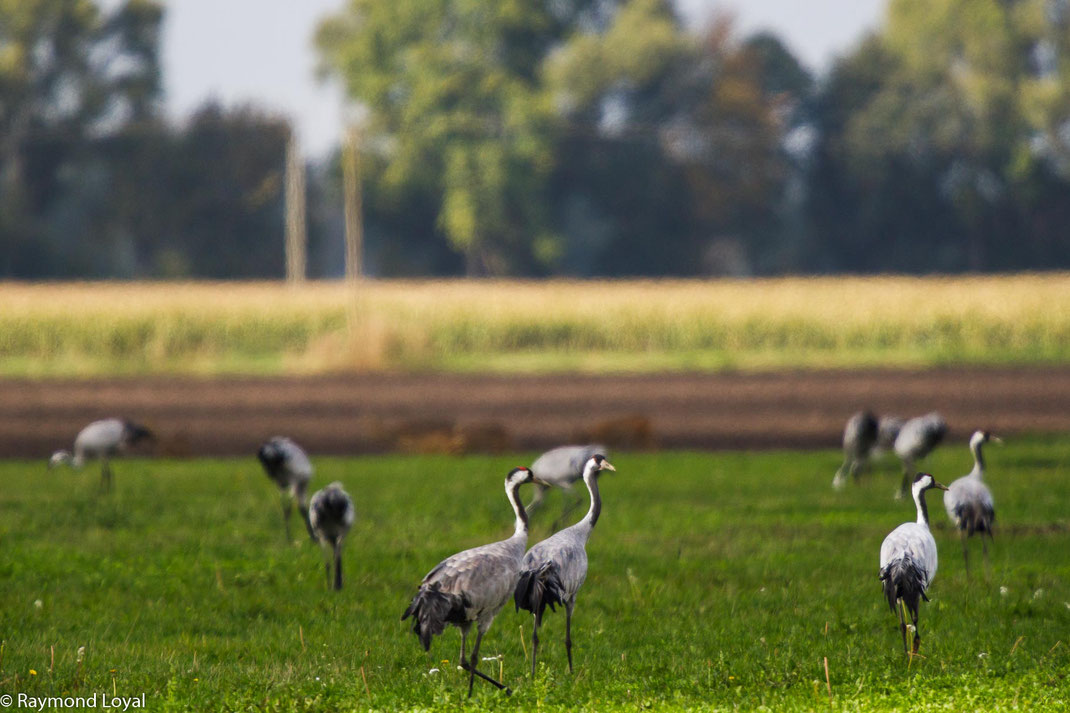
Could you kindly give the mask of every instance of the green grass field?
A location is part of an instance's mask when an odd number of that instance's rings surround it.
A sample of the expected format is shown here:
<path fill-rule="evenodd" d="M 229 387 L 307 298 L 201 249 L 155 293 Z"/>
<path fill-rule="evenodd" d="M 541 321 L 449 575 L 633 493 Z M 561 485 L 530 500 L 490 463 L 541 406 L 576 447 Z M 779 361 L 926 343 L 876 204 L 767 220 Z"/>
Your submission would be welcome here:
<path fill-rule="evenodd" d="M 436 640 L 429 657 L 399 618 L 422 575 L 453 551 L 509 536 L 511 515 L 500 484 L 508 468 L 531 454 L 507 457 L 379 457 L 317 460 L 318 486 L 341 479 L 358 503 L 358 518 L 344 555 L 348 578 L 342 593 L 326 591 L 319 551 L 310 542 L 285 543 L 274 490 L 254 460 L 122 461 L 116 468 L 116 492 L 98 495 L 96 469 L 47 473 L 42 462 L 0 462 L 0 694 L 145 694 L 149 708 L 159 710 L 1065 710 L 1070 705 L 1070 438 L 1025 440 L 990 450 L 989 480 L 997 499 L 1001 528 L 993 551 L 993 575 L 966 580 L 957 538 L 948 529 L 938 493 L 930 496 L 942 566 L 922 608 L 922 653 L 909 666 L 877 579 L 878 547 L 891 528 L 915 516 L 912 505 L 889 497 L 898 479 L 889 462 L 863 483 L 838 494 L 829 487 L 839 454 L 819 452 L 621 454 L 613 459 L 619 472 L 603 477 L 605 511 L 589 547 L 591 572 L 576 608 L 576 675 L 568 675 L 563 644 L 563 616 L 548 614 L 534 681 L 528 676 L 529 617 L 503 609 L 484 642 L 484 656 L 499 656 L 503 680 L 515 690 L 511 699 L 477 681 L 475 698 L 465 703 L 465 675 L 455 669 L 459 635 L 452 629 Z M 927 465 L 945 483 L 970 469 L 965 447 L 945 447 Z M 534 522 L 533 541 L 546 535 L 561 501 L 558 493 Z M 486 672 L 499 674 L 499 661 L 486 661 Z"/>

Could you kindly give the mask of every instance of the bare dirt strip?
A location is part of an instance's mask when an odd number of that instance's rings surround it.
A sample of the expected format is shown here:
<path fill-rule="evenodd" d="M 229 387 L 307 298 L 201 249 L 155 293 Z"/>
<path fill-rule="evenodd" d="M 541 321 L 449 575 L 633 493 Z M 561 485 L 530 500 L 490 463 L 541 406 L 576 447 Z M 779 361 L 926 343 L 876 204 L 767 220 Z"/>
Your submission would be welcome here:
<path fill-rule="evenodd" d="M 160 435 L 157 454 L 178 456 L 250 454 L 269 435 L 288 434 L 317 454 L 349 454 L 393 451 L 484 451 L 540 448 L 593 437 L 624 448 L 752 449 L 786 447 L 835 447 L 847 417 L 859 407 L 908 417 L 937 408 L 946 416 L 955 439 L 980 426 L 1003 434 L 1070 431 L 1070 368 L 1016 369 L 967 369 L 914 371 L 870 370 L 727 374 L 484 376 L 440 374 L 363 374 L 300 378 L 141 378 L 77 381 L 0 380 L 0 457 L 44 457 L 55 448 L 69 445 L 81 426 L 95 418 L 120 415 L 146 423 Z"/>

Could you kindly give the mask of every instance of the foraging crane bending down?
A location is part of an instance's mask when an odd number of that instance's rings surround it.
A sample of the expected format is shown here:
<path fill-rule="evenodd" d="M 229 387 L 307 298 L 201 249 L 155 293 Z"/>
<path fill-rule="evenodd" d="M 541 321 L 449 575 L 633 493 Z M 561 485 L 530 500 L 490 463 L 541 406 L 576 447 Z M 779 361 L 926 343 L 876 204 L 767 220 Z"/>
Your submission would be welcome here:
<path fill-rule="evenodd" d="M 572 485 L 583 477 L 584 467 L 590 458 L 597 454 L 605 455 L 607 451 L 604 446 L 597 444 L 556 447 L 542 454 L 532 464 L 531 469 L 544 484 L 537 484 L 534 497 L 527 507 L 527 512 L 530 516 L 542 503 L 550 486 L 557 487 L 567 491 L 571 490 Z M 579 504 L 580 500 L 576 500 L 571 505 L 567 505 L 562 513 L 555 522 L 554 526 L 565 517 Z"/>
<path fill-rule="evenodd" d="M 355 519 L 355 509 L 351 498 L 345 491 L 341 482 L 333 482 L 325 488 L 315 493 L 309 502 L 309 519 L 312 532 L 325 549 L 330 547 L 333 553 L 334 575 L 333 587 L 336 591 L 342 589 L 342 571 L 341 550 L 343 541 Z M 326 565 L 327 578 L 330 585 L 331 565 L 329 561 Z"/>
<path fill-rule="evenodd" d="M 902 462 L 903 476 L 900 488 L 897 493 L 896 500 L 905 497 L 916 462 L 926 457 L 941 441 L 948 431 L 947 424 L 939 413 L 932 412 L 923 416 L 910 419 L 904 423 L 894 443 L 895 452 Z"/>
<path fill-rule="evenodd" d="M 81 430 L 76 437 L 73 448 L 73 454 L 65 450 L 59 450 L 52 454 L 49 463 L 50 469 L 61 464 L 68 464 L 76 468 L 81 468 L 87 460 L 95 458 L 101 460 L 101 486 L 104 491 L 110 491 L 112 484 L 112 473 L 110 467 L 110 459 L 125 452 L 131 447 L 142 441 L 155 439 L 153 433 L 145 427 L 124 419 L 110 418 L 92 422 Z"/>
<path fill-rule="evenodd" d="M 972 436 L 969 445 L 974 457 L 974 466 L 970 473 L 952 482 L 944 496 L 944 505 L 949 517 L 961 534 L 967 573 L 969 572 L 967 538 L 978 532 L 981 536 L 984 557 L 987 566 L 987 544 L 984 538 L 985 534 L 992 538 L 995 517 L 994 502 L 990 491 L 982 480 L 985 470 L 985 464 L 982 453 L 983 444 L 991 441 L 1002 445 L 1002 440 L 986 431 L 978 430 Z"/>
<path fill-rule="evenodd" d="M 280 490 L 281 502 L 287 541 L 291 540 L 290 519 L 294 500 L 297 501 L 298 508 L 310 537 L 315 541 L 316 537 L 309 521 L 307 497 L 308 486 L 313 474 L 313 467 L 306 453 L 292 440 L 286 437 L 275 436 L 259 448 L 257 456 L 267 474 L 276 484 Z"/>
<path fill-rule="evenodd" d="M 508 688 L 477 670 L 478 654 L 482 638 L 515 589 L 528 536 L 528 519 L 519 497 L 519 489 L 524 483 L 537 482 L 530 469 L 519 467 L 510 471 L 505 480 L 505 491 L 515 514 L 515 533 L 506 540 L 463 551 L 440 562 L 423 579 L 416 594 L 402 616 L 403 621 L 410 616 L 414 617 L 413 629 L 425 650 L 429 650 L 433 636 L 443 632 L 447 623 L 461 629 L 462 637 L 460 659 L 462 667 L 469 672 L 469 698 L 476 675 L 509 693 Z M 465 659 L 466 638 L 473 622 L 478 628 L 470 662 Z"/>
<path fill-rule="evenodd" d="M 878 438 L 878 422 L 875 416 L 869 411 L 861 411 L 852 415 L 846 423 L 842 442 L 844 454 L 844 462 L 837 471 L 832 484 L 834 488 L 839 489 L 844 487 L 848 478 L 855 479 L 860 471 L 866 464 Z"/>
<path fill-rule="evenodd" d="M 534 618 L 532 638 L 532 676 L 535 675 L 539 628 L 546 605 L 553 609 L 555 604 L 564 605 L 566 612 L 566 647 L 570 674 L 573 670 L 571 640 L 571 620 L 577 594 L 587 575 L 586 544 L 601 512 L 601 502 L 597 480 L 601 470 L 616 470 L 602 455 L 596 454 L 587 461 L 583 473 L 583 479 L 589 491 L 591 503 L 588 513 L 580 522 L 555 534 L 532 547 L 524 557 L 521 574 L 514 593 L 516 610 L 524 609 L 530 611 Z"/>
<path fill-rule="evenodd" d="M 911 653 L 917 654 L 921 639 L 918 630 L 918 611 L 921 598 L 928 600 L 926 592 L 937 571 L 937 546 L 929 528 L 928 513 L 924 493 L 931 488 L 949 489 L 936 481 L 931 474 L 918 473 L 913 483 L 912 490 L 917 510 L 917 522 L 902 524 L 890 533 L 883 541 L 880 552 L 880 578 L 885 596 L 892 610 L 898 614 L 903 639 L 904 651 L 907 652 L 906 624 L 903 609 L 904 604 L 910 612 L 914 629 L 914 638 Z"/>

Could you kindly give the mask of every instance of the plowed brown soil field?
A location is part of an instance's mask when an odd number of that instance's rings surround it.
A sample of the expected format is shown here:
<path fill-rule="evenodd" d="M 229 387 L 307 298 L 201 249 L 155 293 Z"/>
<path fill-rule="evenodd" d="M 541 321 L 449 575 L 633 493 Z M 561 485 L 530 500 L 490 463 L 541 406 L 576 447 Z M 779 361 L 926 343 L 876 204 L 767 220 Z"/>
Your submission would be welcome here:
<path fill-rule="evenodd" d="M 94 418 L 121 415 L 146 423 L 159 434 L 157 454 L 175 456 L 248 454 L 272 434 L 290 435 L 316 454 L 349 454 L 391 451 L 486 451 L 542 448 L 576 440 L 599 439 L 619 448 L 723 448 L 836 447 L 846 417 L 863 406 L 882 414 L 909 416 L 936 409 L 945 414 L 955 439 L 980 426 L 1003 434 L 1070 431 L 1070 368 L 1040 369 L 958 369 L 915 371 L 870 370 L 729 374 L 489 376 L 434 374 L 371 374 L 305 378 L 140 378 L 79 381 L 0 380 L 0 457 L 46 457 L 51 450 L 69 445 L 80 427 Z"/>

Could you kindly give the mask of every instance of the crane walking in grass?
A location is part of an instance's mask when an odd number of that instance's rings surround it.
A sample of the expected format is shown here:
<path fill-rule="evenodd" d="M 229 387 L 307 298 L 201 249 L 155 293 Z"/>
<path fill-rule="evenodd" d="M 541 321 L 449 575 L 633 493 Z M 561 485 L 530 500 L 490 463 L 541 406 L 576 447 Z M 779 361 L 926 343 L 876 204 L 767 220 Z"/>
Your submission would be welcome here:
<path fill-rule="evenodd" d="M 902 462 L 903 474 L 901 485 L 895 497 L 900 499 L 906 496 L 911 477 L 915 470 L 916 462 L 923 459 L 933 451 L 946 435 L 948 427 L 942 416 L 935 411 L 925 415 L 910 419 L 903 424 L 894 442 L 894 451 Z"/>
<path fill-rule="evenodd" d="M 570 674 L 573 670 L 571 621 L 577 595 L 586 578 L 588 566 L 586 551 L 586 544 L 600 515 L 602 506 L 597 479 L 602 470 L 616 470 L 602 455 L 596 454 L 587 461 L 583 470 L 583 479 L 589 491 L 591 502 L 589 511 L 580 522 L 555 534 L 532 547 L 524 557 L 521 573 L 514 594 L 516 610 L 524 609 L 533 613 L 532 652 L 532 676 L 535 677 L 538 642 L 538 631 L 546 607 L 554 608 L 556 604 L 563 605 L 566 613 L 566 648 Z"/>
<path fill-rule="evenodd" d="M 483 637 L 497 615 L 515 590 L 528 537 L 528 519 L 519 497 L 519 488 L 526 483 L 539 482 L 528 468 L 520 467 L 510 471 L 505 480 L 505 492 L 515 514 L 514 534 L 509 539 L 463 551 L 440 562 L 423 579 L 416 594 L 402 616 L 402 620 L 414 617 L 413 628 L 425 650 L 429 650 L 433 636 L 443 632 L 447 624 L 459 627 L 462 636 L 460 656 L 461 666 L 469 672 L 468 696 L 472 695 L 474 679 L 476 675 L 511 694 L 503 684 L 477 670 L 479 649 Z M 476 623 L 476 636 L 470 662 L 465 654 L 468 631 Z"/>
<path fill-rule="evenodd" d="M 333 589 L 338 590 L 342 589 L 342 567 L 341 552 L 344 539 L 355 519 L 355 509 L 351 498 L 345 491 L 341 482 L 333 482 L 325 488 L 315 493 L 309 502 L 309 519 L 312 532 L 323 548 L 330 559 L 326 564 L 328 587 L 331 583 L 331 559 L 334 567 Z"/>
<path fill-rule="evenodd" d="M 562 446 L 552 449 L 539 456 L 532 464 L 531 469 L 544 484 L 537 484 L 534 497 L 527 507 L 528 516 L 532 515 L 541 505 L 550 487 L 556 487 L 570 493 L 573 484 L 583 478 L 584 466 L 591 457 L 597 454 L 605 456 L 607 449 L 599 444 Z M 577 499 L 566 505 L 562 513 L 553 523 L 553 529 L 581 502 Z"/>
<path fill-rule="evenodd" d="M 316 541 L 309 519 L 307 496 L 308 486 L 313 474 L 313 466 L 304 450 L 289 438 L 277 436 L 264 443 L 259 449 L 257 455 L 266 473 L 280 490 L 281 504 L 287 541 L 291 541 L 290 518 L 295 500 L 310 537 Z"/>
<path fill-rule="evenodd" d="M 846 484 L 848 479 L 854 480 L 858 474 L 866 465 L 878 438 L 878 422 L 875 416 L 869 411 L 861 411 L 852 415 L 846 423 L 842 441 L 844 456 L 844 462 L 837 471 L 832 484 L 835 489 L 842 489 Z"/>
<path fill-rule="evenodd" d="M 73 448 L 73 454 L 66 450 L 59 450 L 52 454 L 49 463 L 49 469 L 62 464 L 67 464 L 80 469 L 89 459 L 99 459 L 101 463 L 101 489 L 106 492 L 111 490 L 112 484 L 111 458 L 127 452 L 129 448 L 143 441 L 155 439 L 153 433 L 145 427 L 128 420 L 117 418 L 110 418 L 92 422 L 83 428 L 76 437 Z"/>
<path fill-rule="evenodd" d="M 976 532 L 981 536 L 985 566 L 988 567 L 987 543 L 984 536 L 992 537 L 995 518 L 994 501 L 990 491 L 983 481 L 985 466 L 982 450 L 983 444 L 991 442 L 1002 445 L 1002 440 L 986 431 L 978 430 L 972 436 L 969 445 L 974 458 L 974 466 L 970 473 L 952 482 L 944 496 L 944 505 L 949 517 L 961 534 L 964 558 L 967 574 L 969 573 L 969 566 L 967 540 Z"/>
<path fill-rule="evenodd" d="M 918 473 L 912 485 L 912 491 L 917 510 L 917 521 L 901 524 L 884 539 L 880 552 L 880 578 L 885 596 L 892 610 L 897 613 L 903 638 L 904 651 L 913 654 L 918 652 L 921 639 L 918 629 L 920 599 L 928 600 L 926 592 L 937 571 L 937 547 L 930 530 L 925 492 L 933 487 L 945 491 L 949 489 L 937 482 L 931 474 Z M 904 604 L 910 613 L 914 630 L 913 648 L 908 651 Z"/>

